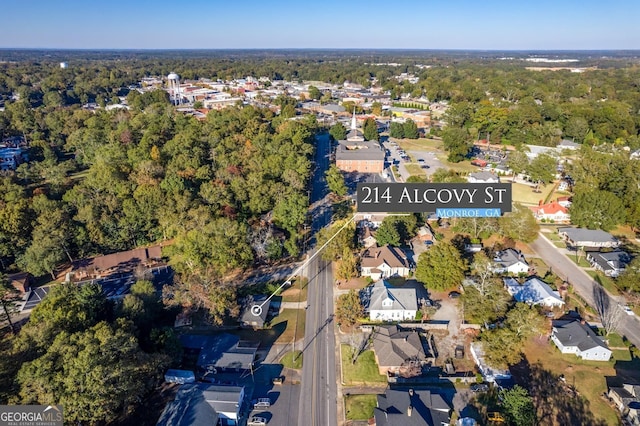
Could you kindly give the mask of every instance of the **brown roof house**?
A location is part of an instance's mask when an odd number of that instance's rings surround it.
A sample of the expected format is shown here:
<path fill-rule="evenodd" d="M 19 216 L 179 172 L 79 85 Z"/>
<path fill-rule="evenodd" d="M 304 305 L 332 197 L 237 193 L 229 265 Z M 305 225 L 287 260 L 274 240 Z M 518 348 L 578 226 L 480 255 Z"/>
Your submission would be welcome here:
<path fill-rule="evenodd" d="M 363 247 L 368 248 L 372 247 L 377 245 L 377 242 L 375 238 L 375 232 L 369 227 L 365 227 L 360 230 L 359 235 L 359 242 Z"/>
<path fill-rule="evenodd" d="M 10 284 L 23 295 L 30 292 L 30 287 L 31 275 L 26 272 L 19 272 L 21 273 L 8 274 L 7 278 Z"/>
<path fill-rule="evenodd" d="M 85 259 L 74 262 L 73 271 L 75 280 L 87 279 L 104 278 L 113 274 L 128 273 L 132 272 L 138 267 L 148 268 L 162 261 L 162 246 L 159 245 L 150 247 L 142 248 L 100 256 L 89 259 Z"/>
<path fill-rule="evenodd" d="M 409 275 L 410 269 L 410 265 L 406 255 L 401 249 L 393 246 L 386 245 L 382 247 L 371 247 L 364 251 L 361 260 L 361 275 L 370 277 L 375 281 L 385 278 L 396 276 L 405 277 Z"/>
<path fill-rule="evenodd" d="M 391 373 L 397 375 L 410 377 L 415 375 L 413 371 L 421 371 L 423 365 L 428 361 L 419 334 L 414 330 L 403 331 L 394 325 L 386 326 L 377 327 L 373 339 L 374 351 L 380 374 L 387 374 Z"/>

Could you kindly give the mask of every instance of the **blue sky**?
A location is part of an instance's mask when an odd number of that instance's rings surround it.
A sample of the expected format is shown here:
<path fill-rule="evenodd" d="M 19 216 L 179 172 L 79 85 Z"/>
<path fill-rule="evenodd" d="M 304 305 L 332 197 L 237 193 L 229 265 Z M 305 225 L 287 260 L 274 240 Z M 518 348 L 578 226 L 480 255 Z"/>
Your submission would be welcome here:
<path fill-rule="evenodd" d="M 191 48 L 371 48 L 517 50 L 538 49 L 640 49 L 640 0 L 612 0 L 608 2 L 589 0 L 420 0 L 370 1 L 342 0 L 305 1 L 277 0 L 270 1 L 240 0 L 235 2 L 214 0 L 168 1 L 114 0 L 108 1 L 74 0 L 4 0 L 2 6 L 3 21 L 0 27 L 0 47 L 39 48 L 135 48 L 156 49 Z"/>

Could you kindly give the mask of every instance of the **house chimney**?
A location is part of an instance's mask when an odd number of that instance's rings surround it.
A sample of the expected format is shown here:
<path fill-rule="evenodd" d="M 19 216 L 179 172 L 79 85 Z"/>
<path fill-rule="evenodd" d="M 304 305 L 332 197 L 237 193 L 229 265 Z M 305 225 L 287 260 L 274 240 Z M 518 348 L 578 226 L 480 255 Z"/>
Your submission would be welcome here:
<path fill-rule="evenodd" d="M 584 319 L 581 319 L 580 323 L 581 325 L 585 325 L 586 323 Z"/>
<path fill-rule="evenodd" d="M 542 198 L 541 200 L 540 198 L 539 203 L 539 204 L 537 205 L 542 206 L 543 202 Z"/>
<path fill-rule="evenodd" d="M 410 417 L 411 417 L 413 408 L 412 405 L 409 405 L 407 411 L 407 416 Z"/>

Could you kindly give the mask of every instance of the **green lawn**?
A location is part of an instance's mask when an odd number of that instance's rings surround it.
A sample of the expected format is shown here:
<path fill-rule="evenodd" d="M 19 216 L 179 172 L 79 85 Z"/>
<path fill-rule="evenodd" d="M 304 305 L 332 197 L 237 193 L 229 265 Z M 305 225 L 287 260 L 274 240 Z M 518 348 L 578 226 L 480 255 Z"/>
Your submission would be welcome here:
<path fill-rule="evenodd" d="M 377 395 L 351 395 L 346 397 L 345 396 L 346 416 L 347 420 L 367 420 L 373 417 L 374 413 L 374 409 L 377 405 Z"/>
<path fill-rule="evenodd" d="M 589 409 L 595 417 L 604 420 L 606 424 L 611 425 L 618 424 L 617 412 L 600 396 L 607 391 L 605 376 L 616 376 L 616 371 L 614 367 L 615 361 L 606 362 L 590 361 L 584 361 L 572 354 L 563 354 L 550 342 L 543 343 L 530 341 L 523 349 L 529 364 L 540 362 L 543 368 L 557 375 L 564 374 L 567 384 L 575 385 L 578 392 L 589 401 Z"/>
<path fill-rule="evenodd" d="M 577 259 L 575 255 L 576 254 L 571 254 L 567 256 L 569 257 L 568 258 L 572 260 L 574 263 L 583 268 L 587 268 L 591 267 L 590 263 L 586 260 L 584 256 L 582 256 L 578 257 L 579 261 Z M 591 271 L 586 271 L 589 272 Z"/>
<path fill-rule="evenodd" d="M 520 202 L 521 204 L 532 205 L 538 205 L 539 201 L 542 200 L 544 201 L 553 189 L 554 185 L 546 185 L 545 187 L 541 187 L 542 192 L 538 193 L 533 192 L 534 187 L 523 184 L 517 183 L 512 183 L 512 196 L 513 202 Z"/>
<path fill-rule="evenodd" d="M 293 280 L 292 285 L 281 293 L 282 297 L 282 301 L 287 302 L 303 302 L 307 300 L 308 280 L 306 277 L 298 277 Z"/>
<path fill-rule="evenodd" d="M 350 363 L 353 350 L 349 345 L 343 344 L 341 346 L 342 370 L 343 378 L 345 385 L 364 385 L 380 383 L 386 383 L 387 379 L 384 375 L 380 375 L 378 369 L 375 359 L 374 352 L 371 350 L 364 351 L 358 358 L 355 364 Z"/>
<path fill-rule="evenodd" d="M 595 281 L 604 287 L 607 291 L 613 295 L 619 295 L 622 294 L 611 278 L 606 276 L 599 271 L 595 271 L 586 271 Z"/>
<path fill-rule="evenodd" d="M 442 150 L 443 142 L 432 139 L 420 139 L 416 140 L 406 139 L 401 139 L 389 138 L 397 143 L 405 151 L 409 150 L 416 151 L 425 151 L 434 152 Z"/>
<path fill-rule="evenodd" d="M 280 314 L 271 320 L 270 325 L 270 330 L 277 335 L 275 343 L 292 343 L 295 330 L 297 340 L 304 338 L 304 334 L 306 313 L 305 309 L 284 309 Z"/>
<path fill-rule="evenodd" d="M 554 232 L 543 233 L 545 234 L 543 235 L 551 241 L 556 242 L 562 242 L 562 238 L 558 235 L 554 227 Z"/>
<path fill-rule="evenodd" d="M 297 350 L 288 352 L 282 357 L 280 361 L 284 367 L 294 369 L 301 369 L 303 362 L 303 356 L 301 351 Z"/>
<path fill-rule="evenodd" d="M 405 164 L 405 167 L 407 171 L 410 175 L 416 175 L 421 176 L 425 175 L 425 173 L 421 167 L 416 164 L 412 164 L 408 163 L 410 164 Z"/>
<path fill-rule="evenodd" d="M 554 245 L 559 248 L 566 248 L 566 244 L 564 242 L 558 241 L 553 242 Z"/>
<path fill-rule="evenodd" d="M 623 340 L 622 336 L 616 333 L 610 333 L 609 335 L 604 337 L 608 340 L 608 345 L 611 347 L 628 347 L 629 345 L 628 343 Z"/>

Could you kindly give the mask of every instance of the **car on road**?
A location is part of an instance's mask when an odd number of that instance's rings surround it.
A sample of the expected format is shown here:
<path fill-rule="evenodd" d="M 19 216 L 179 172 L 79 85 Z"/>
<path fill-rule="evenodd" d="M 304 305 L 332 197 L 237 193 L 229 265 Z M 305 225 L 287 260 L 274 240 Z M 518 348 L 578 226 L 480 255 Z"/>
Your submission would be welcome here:
<path fill-rule="evenodd" d="M 475 393 L 482 392 L 486 392 L 489 390 L 489 386 L 487 384 L 481 383 L 475 383 L 470 386 L 470 390 Z"/>
<path fill-rule="evenodd" d="M 420 157 L 417 161 L 417 162 L 422 164 L 425 163 L 425 160 L 421 158 Z"/>
<path fill-rule="evenodd" d="M 253 405 L 254 409 L 267 408 L 269 408 L 271 404 L 270 403 L 270 399 L 268 398 L 257 398 L 259 399 L 253 401 Z"/>
<path fill-rule="evenodd" d="M 278 385 L 279 385 L 283 384 L 284 380 L 284 376 L 277 376 L 272 379 L 272 383 Z"/>
<path fill-rule="evenodd" d="M 633 310 L 629 307 L 625 305 L 619 304 L 617 305 L 628 315 L 634 315 L 634 314 Z"/>
<path fill-rule="evenodd" d="M 247 425 L 250 426 L 264 426 L 267 424 L 267 420 L 266 419 L 262 417 L 254 416 L 248 421 Z"/>
<path fill-rule="evenodd" d="M 448 295 L 449 298 L 451 299 L 455 299 L 460 297 L 461 295 L 461 293 L 457 291 L 451 291 Z"/>
<path fill-rule="evenodd" d="M 420 168 L 425 169 L 429 169 L 429 166 L 425 164 L 424 164 L 420 166 L 422 167 Z"/>

